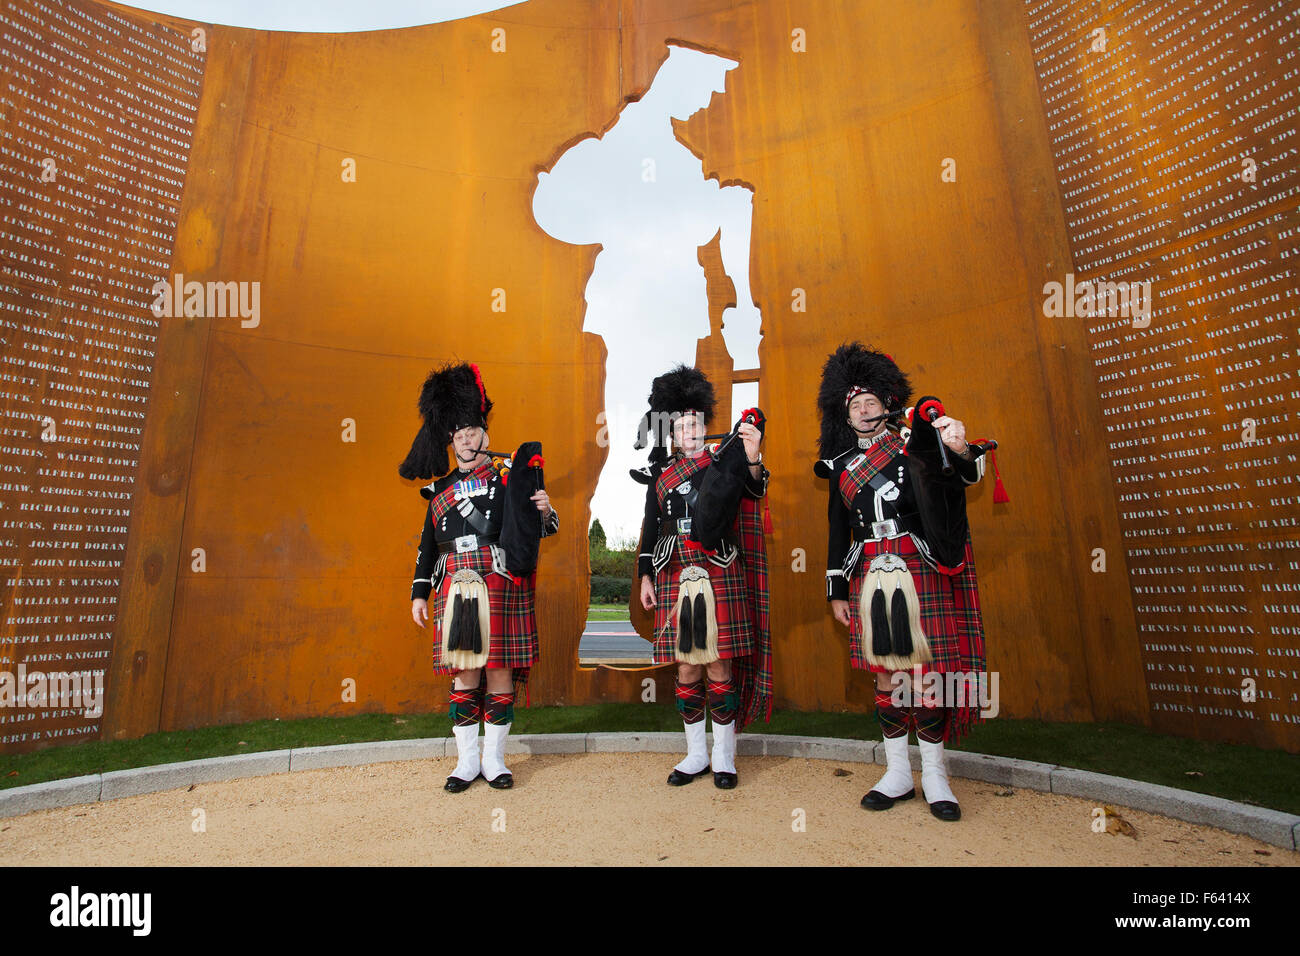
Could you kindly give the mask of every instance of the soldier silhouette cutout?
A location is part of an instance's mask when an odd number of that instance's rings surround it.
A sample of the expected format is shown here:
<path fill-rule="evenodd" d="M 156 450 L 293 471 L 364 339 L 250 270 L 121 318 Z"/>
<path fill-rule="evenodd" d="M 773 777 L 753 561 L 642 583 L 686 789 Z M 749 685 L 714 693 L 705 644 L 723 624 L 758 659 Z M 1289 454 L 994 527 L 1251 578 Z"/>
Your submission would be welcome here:
<path fill-rule="evenodd" d="M 549 172 L 540 172 L 533 200 L 533 216 L 547 234 L 571 244 L 602 244 L 585 289 L 586 311 L 582 330 L 602 336 L 607 350 L 603 420 L 592 423 L 609 447 L 590 510 L 606 529 L 636 530 L 640 516 L 639 488 L 628 481 L 628 470 L 645 465 L 646 453 L 633 448 L 653 375 L 680 362 L 694 365 L 697 339 L 710 335 L 706 279 L 698 251 L 719 233 L 722 263 L 736 290 L 737 305 L 723 312 L 724 340 L 737 368 L 757 368 L 760 318 L 748 288 L 752 195 L 749 189 L 704 178 L 702 163 L 674 134 L 672 119 L 684 120 L 708 105 L 714 92 L 725 93 L 725 76 L 739 61 L 668 43 L 669 53 L 643 97 L 624 106 L 616 123 L 601 138 L 587 137 L 565 151 Z"/>

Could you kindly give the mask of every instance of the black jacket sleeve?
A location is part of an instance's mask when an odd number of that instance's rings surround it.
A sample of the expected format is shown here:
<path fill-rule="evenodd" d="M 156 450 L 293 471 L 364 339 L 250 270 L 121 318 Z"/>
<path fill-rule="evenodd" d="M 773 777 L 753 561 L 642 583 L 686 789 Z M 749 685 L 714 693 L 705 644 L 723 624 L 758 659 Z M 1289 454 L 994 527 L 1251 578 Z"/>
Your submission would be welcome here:
<path fill-rule="evenodd" d="M 657 493 L 657 482 L 658 476 L 657 471 L 654 478 L 647 486 L 645 509 L 638 553 L 637 572 L 639 581 L 640 577 L 648 575 L 653 577 L 654 573 L 651 558 L 659 536 L 660 514 Z"/>
<path fill-rule="evenodd" d="M 954 467 L 956 473 L 966 486 L 978 483 L 982 479 L 984 472 L 984 457 L 972 460 L 968 460 L 949 449 L 948 453 L 949 459 Z"/>
<path fill-rule="evenodd" d="M 842 572 L 843 564 L 850 545 L 851 533 L 851 522 L 849 510 L 844 504 L 839 489 L 840 470 L 836 469 L 829 479 L 828 528 L 827 589 L 827 600 L 849 600 L 849 582 Z"/>
<path fill-rule="evenodd" d="M 755 499 L 761 499 L 766 493 L 770 473 L 765 466 L 760 466 L 761 476 L 755 479 L 750 468 L 746 466 L 744 488 L 744 494 L 748 497 Z"/>
<path fill-rule="evenodd" d="M 426 507 L 421 541 L 417 554 L 417 560 L 411 594 L 412 601 L 418 598 L 427 600 L 432 590 L 432 571 L 438 555 L 431 514 L 431 507 Z"/>

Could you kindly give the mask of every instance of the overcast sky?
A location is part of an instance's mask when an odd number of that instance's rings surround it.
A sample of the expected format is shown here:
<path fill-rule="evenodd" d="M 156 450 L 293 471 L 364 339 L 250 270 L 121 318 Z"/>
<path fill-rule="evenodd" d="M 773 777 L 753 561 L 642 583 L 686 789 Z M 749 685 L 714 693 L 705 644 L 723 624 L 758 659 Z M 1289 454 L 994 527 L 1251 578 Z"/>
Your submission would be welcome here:
<path fill-rule="evenodd" d="M 398 28 L 451 20 L 513 5 L 495 0 L 138 0 L 130 4 L 141 9 L 170 14 L 202 22 L 258 29 L 303 32 L 350 32 Z"/>

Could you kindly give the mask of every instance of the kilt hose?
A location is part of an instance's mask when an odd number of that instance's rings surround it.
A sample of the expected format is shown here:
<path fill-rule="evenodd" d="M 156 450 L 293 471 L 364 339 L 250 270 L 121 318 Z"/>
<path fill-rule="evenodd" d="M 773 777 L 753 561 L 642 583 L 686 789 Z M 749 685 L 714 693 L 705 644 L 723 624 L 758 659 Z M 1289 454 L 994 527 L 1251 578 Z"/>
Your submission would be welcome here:
<path fill-rule="evenodd" d="M 887 669 L 868 663 L 863 649 L 869 645 L 870 635 L 865 635 L 859 612 L 859 600 L 870 562 L 878 554 L 893 552 L 904 559 L 913 577 L 919 601 L 921 625 L 933 654 L 933 661 L 921 666 L 921 672 L 984 674 L 986 667 L 983 629 L 972 546 L 968 535 L 965 550 L 965 565 L 959 574 L 951 576 L 935 571 L 921 557 L 909 534 L 898 538 L 866 543 L 850 583 L 849 611 L 851 620 L 850 661 L 853 667 L 880 673 Z M 944 739 L 955 744 L 968 733 L 979 716 L 979 704 L 972 684 L 964 707 L 950 707 Z"/>
<path fill-rule="evenodd" d="M 711 562 L 707 553 L 680 534 L 674 542 L 671 556 L 664 568 L 655 575 L 655 635 L 653 657 L 655 664 L 675 663 L 677 643 L 675 621 L 670 614 L 677 600 L 680 583 L 678 576 L 686 565 L 696 565 L 707 569 L 714 596 L 718 629 L 717 645 L 720 660 L 752 655 L 755 648 L 755 638 L 746 585 L 743 556 L 739 553 L 728 568 L 722 568 Z"/>
<path fill-rule="evenodd" d="M 454 674 L 458 671 L 443 662 L 441 624 L 452 577 L 457 570 L 468 568 L 474 570 L 483 578 L 489 592 L 491 640 L 489 657 L 484 669 L 512 667 L 516 696 L 522 691 L 526 696 L 529 669 L 538 659 L 539 654 L 535 607 L 535 572 L 524 579 L 520 585 L 492 571 L 491 548 L 485 546 L 474 551 L 447 555 L 446 567 L 440 586 L 433 591 L 430 616 L 434 625 L 432 656 L 434 672 L 440 674 Z M 485 686 L 487 674 L 482 674 L 480 683 Z"/>

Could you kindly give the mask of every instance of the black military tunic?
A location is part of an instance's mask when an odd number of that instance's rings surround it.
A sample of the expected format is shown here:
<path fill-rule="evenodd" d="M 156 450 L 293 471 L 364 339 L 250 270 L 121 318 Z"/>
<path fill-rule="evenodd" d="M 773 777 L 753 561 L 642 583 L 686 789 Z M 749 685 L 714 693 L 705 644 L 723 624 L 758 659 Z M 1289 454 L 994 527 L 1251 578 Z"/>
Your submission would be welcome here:
<path fill-rule="evenodd" d="M 488 588 L 491 606 L 491 650 L 487 667 L 529 668 L 537 658 L 537 634 L 535 616 L 535 573 L 516 580 L 506 568 L 504 553 L 498 543 L 503 523 L 505 488 L 503 476 L 490 460 L 467 474 L 456 470 L 422 488 L 420 494 L 431 502 L 426 514 L 411 593 L 412 599 L 434 597 L 429 612 L 437 634 L 433 648 L 435 671 L 451 671 L 442 661 L 440 627 L 451 577 L 457 570 L 470 569 L 480 574 Z M 558 532 L 558 514 L 552 509 L 543 523 L 542 536 Z"/>

